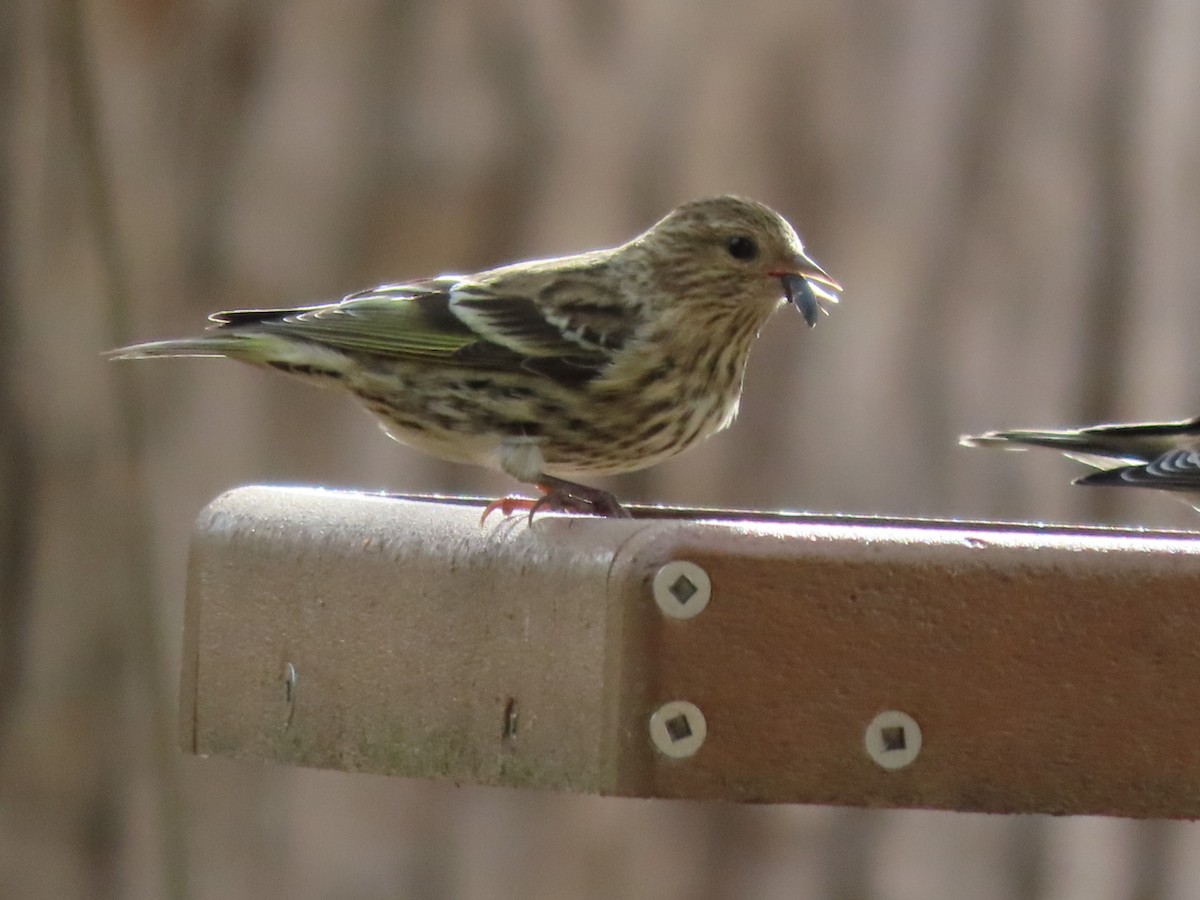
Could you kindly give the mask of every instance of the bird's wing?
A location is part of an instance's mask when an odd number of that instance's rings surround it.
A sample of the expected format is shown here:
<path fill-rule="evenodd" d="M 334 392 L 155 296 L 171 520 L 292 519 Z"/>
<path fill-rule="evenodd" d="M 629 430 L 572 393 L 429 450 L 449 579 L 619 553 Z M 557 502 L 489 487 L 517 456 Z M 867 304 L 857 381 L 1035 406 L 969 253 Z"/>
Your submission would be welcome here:
<path fill-rule="evenodd" d="M 606 350 L 575 338 L 545 316 L 540 306 L 529 296 L 499 293 L 494 288 L 455 276 L 444 276 L 424 281 L 383 286 L 348 296 L 338 303 L 288 309 L 227 311 L 210 316 L 219 329 L 275 334 L 311 342 L 347 352 L 494 369 L 523 369 L 575 381 L 593 377 L 610 358 Z"/>
<path fill-rule="evenodd" d="M 1140 487 L 1188 493 L 1200 493 L 1200 452 L 1193 450 L 1172 450 L 1142 465 L 1123 466 L 1093 473 L 1076 480 L 1075 484 Z"/>
<path fill-rule="evenodd" d="M 235 310 L 216 313 L 209 317 L 220 330 L 263 332 L 312 342 L 339 350 L 418 359 L 447 359 L 479 340 L 479 336 L 447 311 L 448 284 L 440 278 L 422 282 L 388 285 L 350 295 L 340 302 L 297 308 Z"/>
<path fill-rule="evenodd" d="M 1055 431 L 1022 430 L 989 432 L 982 435 L 964 437 L 961 442 L 969 446 L 1041 446 L 1059 450 L 1090 465 L 1104 466 L 1106 457 L 1109 465 L 1128 463 L 1145 464 L 1174 450 L 1200 449 L 1200 418 L 1177 422 L 1112 425 L 1104 425 L 1080 429 Z"/>
<path fill-rule="evenodd" d="M 535 269 L 531 272 L 474 283 L 459 283 L 451 293 L 450 307 L 454 314 L 480 334 L 517 352 L 533 356 L 550 355 L 584 355 L 606 358 L 622 348 L 632 335 L 639 321 L 637 311 L 624 296 L 614 289 L 610 280 L 595 277 L 595 272 L 543 273 Z"/>

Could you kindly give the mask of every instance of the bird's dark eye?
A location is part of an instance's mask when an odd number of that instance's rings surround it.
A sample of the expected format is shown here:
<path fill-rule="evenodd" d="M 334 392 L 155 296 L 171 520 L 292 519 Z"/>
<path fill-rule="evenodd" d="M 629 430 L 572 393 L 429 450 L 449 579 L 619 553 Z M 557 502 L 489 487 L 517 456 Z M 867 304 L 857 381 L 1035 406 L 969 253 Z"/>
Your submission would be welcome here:
<path fill-rule="evenodd" d="M 735 259 L 742 261 L 750 261 L 756 258 L 758 254 L 758 245 L 754 239 L 745 235 L 737 235 L 728 239 L 726 246 L 727 252 Z"/>

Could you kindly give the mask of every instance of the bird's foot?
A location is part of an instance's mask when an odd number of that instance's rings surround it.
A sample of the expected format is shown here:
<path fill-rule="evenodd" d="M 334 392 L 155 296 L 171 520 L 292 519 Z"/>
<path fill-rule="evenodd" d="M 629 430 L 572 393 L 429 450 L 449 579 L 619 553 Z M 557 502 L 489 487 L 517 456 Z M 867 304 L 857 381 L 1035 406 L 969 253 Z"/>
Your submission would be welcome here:
<path fill-rule="evenodd" d="M 509 495 L 490 502 L 483 510 L 480 520 L 480 526 L 484 525 L 491 514 L 498 510 L 506 518 L 510 518 L 515 512 L 529 510 L 531 517 L 534 508 L 539 501 L 532 499 L 513 495 Z"/>
<path fill-rule="evenodd" d="M 592 515 L 615 518 L 627 518 L 631 515 L 621 505 L 612 493 L 550 476 L 543 476 L 535 486 L 544 493 L 540 498 L 534 499 L 510 495 L 496 500 L 486 506 L 481 517 L 481 525 L 494 511 L 499 510 L 506 518 L 518 511 L 528 511 L 530 524 L 537 512 L 548 511 Z"/>

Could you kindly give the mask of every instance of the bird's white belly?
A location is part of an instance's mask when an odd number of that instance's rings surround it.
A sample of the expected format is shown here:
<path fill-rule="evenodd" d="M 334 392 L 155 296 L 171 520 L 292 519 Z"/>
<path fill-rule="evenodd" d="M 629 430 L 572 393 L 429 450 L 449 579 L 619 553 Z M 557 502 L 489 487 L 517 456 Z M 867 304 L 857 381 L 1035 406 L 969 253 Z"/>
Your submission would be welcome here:
<path fill-rule="evenodd" d="M 500 469 L 498 454 L 503 442 L 499 435 L 481 434 L 446 433 L 432 430 L 418 431 L 403 428 L 387 421 L 381 421 L 381 427 L 390 437 L 407 446 L 446 461 L 477 465 L 495 469 Z"/>

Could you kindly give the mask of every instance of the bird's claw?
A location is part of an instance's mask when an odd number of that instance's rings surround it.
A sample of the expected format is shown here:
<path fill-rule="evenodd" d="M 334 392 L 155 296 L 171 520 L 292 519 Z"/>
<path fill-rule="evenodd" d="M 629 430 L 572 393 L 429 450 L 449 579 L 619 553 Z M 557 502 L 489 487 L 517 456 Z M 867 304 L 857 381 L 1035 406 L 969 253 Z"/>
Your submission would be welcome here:
<path fill-rule="evenodd" d="M 511 495 L 493 501 L 484 508 L 480 521 L 482 526 L 493 512 L 499 510 L 507 519 L 518 511 L 528 511 L 528 523 L 532 524 L 535 514 L 545 511 L 615 518 L 627 518 L 631 516 L 611 493 L 567 482 L 563 484 L 540 484 L 536 486 L 544 493 L 540 498 L 534 499 Z"/>
<path fill-rule="evenodd" d="M 513 495 L 509 495 L 490 502 L 483 510 L 480 520 L 480 525 L 483 526 L 492 513 L 499 510 L 505 518 L 510 518 L 517 510 L 529 510 L 531 518 L 538 501 L 528 498 Z"/>

